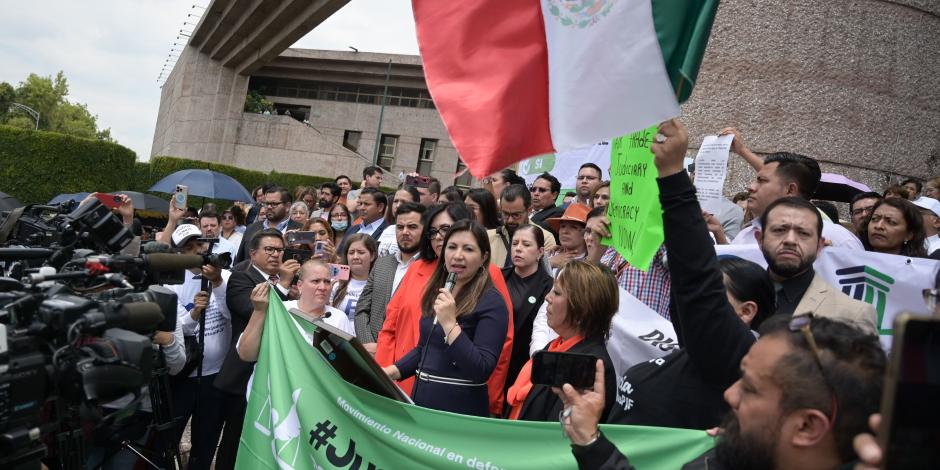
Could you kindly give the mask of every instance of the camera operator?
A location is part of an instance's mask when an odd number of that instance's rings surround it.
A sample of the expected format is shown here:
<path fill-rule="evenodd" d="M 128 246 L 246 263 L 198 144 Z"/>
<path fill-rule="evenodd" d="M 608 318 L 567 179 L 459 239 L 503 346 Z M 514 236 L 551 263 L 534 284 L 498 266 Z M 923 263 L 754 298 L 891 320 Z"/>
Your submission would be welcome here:
<path fill-rule="evenodd" d="M 89 469 L 118 470 L 133 468 L 138 460 L 138 455 L 122 443 L 126 438 L 136 447 L 146 447 L 150 437 L 153 418 L 149 387 L 144 387 L 138 402 L 138 411 L 126 418 L 117 420 L 113 426 L 96 430 L 94 441 L 87 454 L 85 468 Z M 183 332 L 181 323 L 177 322 L 175 332 L 156 331 L 152 338 L 153 348 L 163 355 L 169 374 L 177 374 L 184 367 L 186 360 Z M 104 405 L 104 414 L 112 413 L 127 407 L 134 402 L 134 395 L 129 395 Z"/>
<path fill-rule="evenodd" d="M 223 425 L 223 394 L 212 385 L 228 352 L 231 335 L 231 316 L 225 301 L 227 284 L 231 271 L 207 264 L 199 268 L 189 269 L 182 284 L 164 286 L 177 293 L 177 320 L 187 338 L 187 348 L 190 353 L 186 368 L 173 380 L 172 387 L 177 434 L 177 439 L 181 438 L 188 420 L 192 416 L 192 447 L 189 458 L 188 469 L 209 468 Z M 210 245 L 202 239 L 203 233 L 195 225 L 183 224 L 175 228 L 172 237 L 173 247 L 183 254 L 206 254 Z M 197 343 L 202 340 L 201 377 L 198 368 L 200 360 Z M 200 335 L 200 318 L 205 314 L 204 335 Z"/>

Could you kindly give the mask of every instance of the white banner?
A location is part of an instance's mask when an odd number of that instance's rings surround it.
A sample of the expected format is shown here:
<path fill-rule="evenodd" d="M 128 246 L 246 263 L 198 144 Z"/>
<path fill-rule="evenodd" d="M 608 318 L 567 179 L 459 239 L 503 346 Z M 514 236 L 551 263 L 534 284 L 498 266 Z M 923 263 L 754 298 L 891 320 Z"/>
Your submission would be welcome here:
<path fill-rule="evenodd" d="M 922 295 L 923 289 L 933 288 L 940 261 L 831 247 L 826 247 L 814 263 L 815 270 L 830 284 L 852 298 L 872 304 L 876 308 L 879 330 L 883 344 L 888 348 L 893 332 L 893 322 L 896 315 L 903 312 L 930 315 Z M 753 261 L 766 267 L 766 263 L 758 245 L 718 245 L 715 249 L 719 255 L 732 255 Z"/>
<path fill-rule="evenodd" d="M 547 171 L 560 180 L 562 190 L 559 198 L 563 197 L 565 191 L 575 189 L 577 176 L 580 167 L 585 163 L 595 163 L 602 171 L 602 179 L 609 182 L 610 150 L 609 142 L 602 142 L 596 145 L 552 154 L 547 154 L 520 161 L 517 173 L 526 180 L 527 185 L 531 185 L 539 175 Z"/>

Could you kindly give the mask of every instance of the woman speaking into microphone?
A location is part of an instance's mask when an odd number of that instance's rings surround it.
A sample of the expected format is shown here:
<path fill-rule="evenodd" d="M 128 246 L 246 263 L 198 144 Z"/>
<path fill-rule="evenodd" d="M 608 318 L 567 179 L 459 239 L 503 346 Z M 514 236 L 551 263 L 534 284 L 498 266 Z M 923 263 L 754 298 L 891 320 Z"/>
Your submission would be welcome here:
<path fill-rule="evenodd" d="M 438 264 L 421 299 L 420 334 L 418 344 L 408 353 L 394 364 L 383 369 L 394 380 L 416 376 L 412 397 L 417 405 L 438 410 L 477 416 L 489 416 L 489 402 L 486 382 L 495 369 L 507 335 L 508 323 L 508 309 L 502 296 L 493 286 L 488 270 L 490 248 L 486 232 L 477 222 L 462 220 L 451 226 L 444 241 L 442 256 L 444 262 Z M 457 275 L 451 292 L 447 283 L 449 272 Z"/>

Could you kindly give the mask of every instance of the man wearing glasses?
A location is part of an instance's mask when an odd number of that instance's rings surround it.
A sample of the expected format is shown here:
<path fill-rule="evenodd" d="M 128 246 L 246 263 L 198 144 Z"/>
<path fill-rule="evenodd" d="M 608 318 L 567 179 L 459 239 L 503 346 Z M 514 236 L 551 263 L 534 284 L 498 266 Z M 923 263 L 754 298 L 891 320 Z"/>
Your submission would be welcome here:
<path fill-rule="evenodd" d="M 595 190 L 602 182 L 602 171 L 595 163 L 584 163 L 579 169 L 577 177 L 576 188 L 577 196 L 574 202 L 580 203 L 592 207 L 591 196 Z"/>
<path fill-rule="evenodd" d="M 555 204 L 560 193 L 561 185 L 558 179 L 549 173 L 545 172 L 537 177 L 529 189 L 531 197 L 531 213 L 529 217 L 531 222 L 548 230 L 554 235 L 557 244 L 558 238 L 558 234 L 553 231 L 545 221 L 550 218 L 562 217 L 564 209 Z"/>
<path fill-rule="evenodd" d="M 850 205 L 850 211 L 851 221 L 857 233 L 861 233 L 863 224 L 867 218 L 871 215 L 873 207 L 883 198 L 879 193 L 871 192 L 865 192 L 855 195 L 852 199 Z"/>
<path fill-rule="evenodd" d="M 282 233 L 288 230 L 298 230 L 302 228 L 302 224 L 289 218 L 289 208 L 293 202 L 293 197 L 287 189 L 277 186 L 266 189 L 262 204 L 266 209 L 264 220 L 257 221 L 247 227 L 234 262 L 236 270 L 244 269 L 246 265 L 236 266 L 248 258 L 248 247 L 246 246 L 256 233 L 264 229 L 277 229 Z"/>
<path fill-rule="evenodd" d="M 300 268 L 300 263 L 292 259 L 282 262 L 282 257 L 285 245 L 280 231 L 273 228 L 263 228 L 254 233 L 245 251 L 250 261 L 243 271 L 234 271 L 228 281 L 226 304 L 231 314 L 231 338 L 230 347 L 214 385 L 226 394 L 225 401 L 225 427 L 219 447 L 215 468 L 222 469 L 233 468 L 246 407 L 245 394 L 249 378 L 253 370 L 253 364 L 241 360 L 235 348 L 236 340 L 243 331 L 250 320 L 253 308 L 250 298 L 251 292 L 258 283 L 269 282 L 282 300 L 287 301 L 290 287 L 296 274 Z M 270 201 L 269 197 L 273 193 L 266 193 L 266 199 Z"/>
<path fill-rule="evenodd" d="M 511 244 L 513 235 L 518 227 L 529 224 L 529 210 L 531 203 L 531 196 L 528 188 L 520 184 L 513 184 L 506 187 L 501 194 L 499 209 L 502 217 L 503 225 L 495 229 L 491 229 L 487 231 L 490 243 L 492 264 L 500 268 L 513 267 L 512 257 L 507 254 L 511 252 Z M 555 237 L 551 232 L 544 228 L 540 227 L 544 237 L 546 250 L 556 246 Z"/>

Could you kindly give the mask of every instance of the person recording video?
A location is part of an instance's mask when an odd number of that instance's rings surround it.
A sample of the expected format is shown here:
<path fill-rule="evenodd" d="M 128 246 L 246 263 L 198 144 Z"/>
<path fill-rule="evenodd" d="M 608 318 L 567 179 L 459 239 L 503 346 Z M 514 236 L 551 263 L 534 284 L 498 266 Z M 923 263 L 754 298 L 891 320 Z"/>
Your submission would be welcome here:
<path fill-rule="evenodd" d="M 223 404 L 225 395 L 212 385 L 229 349 L 231 334 L 231 315 L 226 304 L 226 290 L 231 271 L 207 264 L 199 268 L 188 269 L 182 284 L 165 286 L 177 294 L 177 322 L 186 338 L 188 357 L 186 365 L 174 378 L 172 385 L 177 442 L 181 439 L 187 422 L 192 417 L 192 447 L 189 457 L 188 469 L 209 468 L 224 422 Z M 193 224 L 181 224 L 172 233 L 172 246 L 182 254 L 206 254 L 209 250 L 209 243 L 204 240 L 202 231 Z"/>

